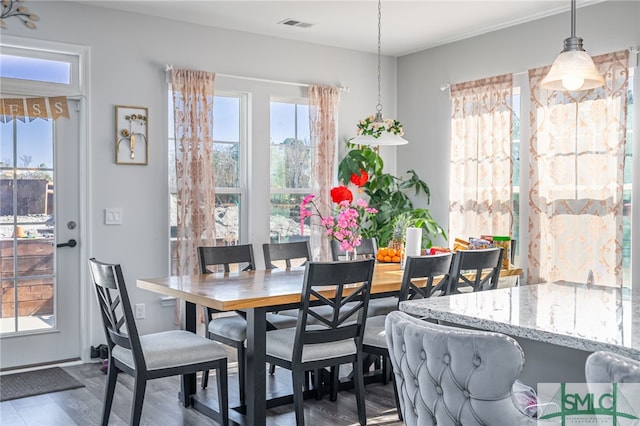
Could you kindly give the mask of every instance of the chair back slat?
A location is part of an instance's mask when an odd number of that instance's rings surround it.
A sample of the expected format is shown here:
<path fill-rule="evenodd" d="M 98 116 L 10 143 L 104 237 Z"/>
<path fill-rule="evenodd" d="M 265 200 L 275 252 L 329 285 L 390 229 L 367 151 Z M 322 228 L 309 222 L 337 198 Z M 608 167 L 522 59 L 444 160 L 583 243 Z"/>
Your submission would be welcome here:
<path fill-rule="evenodd" d="M 255 263 L 252 243 L 243 245 L 219 246 L 201 246 L 197 248 L 200 270 L 201 274 L 206 274 L 214 272 L 207 267 L 212 266 L 223 266 L 225 273 L 230 272 L 230 264 L 248 264 L 242 271 L 255 270 Z"/>
<path fill-rule="evenodd" d="M 466 285 L 471 287 L 474 292 L 484 290 L 497 288 L 502 262 L 503 251 L 500 247 L 481 250 L 465 250 L 456 252 L 451 267 L 449 293 L 459 293 L 459 288 Z M 465 276 L 469 273 L 470 277 Z"/>
<path fill-rule="evenodd" d="M 375 258 L 377 253 L 377 243 L 375 238 L 363 238 L 361 241 L 361 245 L 356 248 L 356 253 L 358 258 L 366 258 L 364 259 Z M 340 241 L 336 240 L 331 240 L 330 249 L 331 247 L 332 260 L 336 261 L 340 260 L 340 257 L 346 257 L 346 252 L 340 248 Z"/>
<path fill-rule="evenodd" d="M 437 293 L 441 295 L 446 293 L 449 285 L 449 273 L 453 257 L 451 253 L 445 253 L 441 254 L 424 256 L 408 256 L 405 262 L 405 266 L 402 283 L 399 295 L 399 301 L 411 300 L 418 298 L 428 298 Z M 432 285 L 437 277 L 438 281 L 436 286 Z"/>
<path fill-rule="evenodd" d="M 356 345 L 361 345 L 364 325 L 368 307 L 375 259 L 368 259 L 349 262 L 309 262 L 306 268 L 303 289 L 302 305 L 299 316 L 294 344 L 294 362 L 296 357 L 300 358 L 302 353 L 302 347 L 307 344 L 335 342 L 354 338 Z M 318 312 L 328 307 L 331 311 L 331 315 L 322 315 Z M 331 297 L 325 297 L 321 292 L 331 292 Z M 318 329 L 319 322 L 325 327 Z"/>
<path fill-rule="evenodd" d="M 300 266 L 305 265 L 307 261 L 311 260 L 311 251 L 308 241 L 297 241 L 299 242 L 277 243 L 267 243 L 263 244 L 263 250 L 266 269 L 274 269 L 278 267 L 272 263 L 276 261 L 285 261 L 286 268 L 291 268 L 292 266 L 291 260 L 298 259 L 306 259 Z"/>
<path fill-rule="evenodd" d="M 120 265 L 101 262 L 92 257 L 89 261 L 90 271 L 103 321 L 103 326 L 108 346 L 110 351 L 117 345 L 131 350 L 136 368 L 146 370 L 146 366 L 140 343 L 139 337 L 121 267 Z"/>

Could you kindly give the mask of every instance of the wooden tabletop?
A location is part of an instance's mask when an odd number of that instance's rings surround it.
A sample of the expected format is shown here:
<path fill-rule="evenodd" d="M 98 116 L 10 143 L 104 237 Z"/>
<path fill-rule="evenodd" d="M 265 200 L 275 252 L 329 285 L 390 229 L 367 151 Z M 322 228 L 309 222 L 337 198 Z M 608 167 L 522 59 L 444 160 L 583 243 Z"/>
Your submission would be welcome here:
<path fill-rule="evenodd" d="M 235 273 L 216 273 L 204 275 L 176 276 L 137 279 L 137 287 L 153 292 L 224 311 L 262 307 L 276 306 L 299 303 L 301 299 L 301 294 L 304 275 L 304 268 L 295 268 L 288 270 L 281 269 L 252 271 Z M 403 273 L 398 263 L 376 263 L 372 285 L 372 294 L 394 292 L 399 290 Z M 522 270 L 518 268 L 501 272 L 501 276 L 511 276 L 521 274 Z"/>

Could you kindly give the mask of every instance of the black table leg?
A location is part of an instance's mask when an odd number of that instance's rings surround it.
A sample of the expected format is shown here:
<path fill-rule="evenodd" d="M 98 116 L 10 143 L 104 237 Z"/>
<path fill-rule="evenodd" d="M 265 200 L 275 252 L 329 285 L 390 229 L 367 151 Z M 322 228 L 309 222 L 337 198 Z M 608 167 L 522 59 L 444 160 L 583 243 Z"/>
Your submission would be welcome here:
<path fill-rule="evenodd" d="M 246 372 L 246 419 L 248 425 L 257 426 L 264 426 L 266 423 L 266 308 L 255 308 L 247 310 L 247 346 L 246 355 L 247 359 Z"/>

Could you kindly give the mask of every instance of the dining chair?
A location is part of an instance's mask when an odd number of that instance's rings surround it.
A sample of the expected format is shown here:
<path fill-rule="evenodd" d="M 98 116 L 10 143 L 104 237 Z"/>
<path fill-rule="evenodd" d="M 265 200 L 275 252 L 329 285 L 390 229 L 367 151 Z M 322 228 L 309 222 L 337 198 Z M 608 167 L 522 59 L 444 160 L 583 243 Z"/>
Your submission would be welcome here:
<path fill-rule="evenodd" d="M 311 252 L 308 240 L 303 241 L 280 243 L 263 243 L 263 250 L 265 266 L 268 269 L 275 269 L 278 267 L 272 262 L 285 262 L 285 267 L 288 269 L 292 267 L 292 260 L 302 261 L 299 266 L 304 266 L 307 262 L 311 260 Z M 276 312 L 278 314 L 297 318 L 299 314 L 299 309 L 295 308 Z M 272 364 L 269 369 L 269 373 L 273 375 L 275 371 L 275 365 Z M 295 322 L 291 325 L 293 328 L 296 324 Z"/>
<path fill-rule="evenodd" d="M 611 352 L 605 351 L 598 351 L 589 355 L 585 364 L 585 375 L 587 383 L 640 383 L 640 360 L 632 359 L 628 357 Z"/>
<path fill-rule="evenodd" d="M 386 316 L 386 338 L 397 388 L 404 424 L 410 426 L 447 425 L 459 424 L 467 426 L 480 425 L 535 425 L 535 420 L 525 414 L 515 401 L 514 395 L 517 391 L 517 379 L 524 367 L 524 352 L 514 339 L 504 334 L 451 327 L 432 323 L 411 316 L 401 311 L 395 311 Z"/>
<path fill-rule="evenodd" d="M 410 256 L 406 258 L 401 287 L 397 302 L 422 298 L 428 298 L 435 295 L 444 295 L 448 286 L 449 272 L 452 259 L 452 253 L 426 256 Z M 383 383 L 386 384 L 390 378 L 392 369 L 389 357 L 389 352 L 385 335 L 385 315 L 371 316 L 367 318 L 363 340 L 363 352 L 382 357 L 382 371 Z M 402 421 L 402 414 L 398 400 L 398 392 L 395 381 L 393 381 L 398 416 Z"/>
<path fill-rule="evenodd" d="M 263 244 L 263 249 L 265 265 L 266 269 L 274 269 L 278 267 L 272 262 L 284 261 L 286 268 L 291 268 L 292 264 L 291 261 L 299 259 L 304 261 L 300 265 L 295 266 L 303 266 L 306 262 L 311 260 L 311 251 L 308 241 L 301 241 L 297 242 L 277 243 L 267 243 Z"/>
<path fill-rule="evenodd" d="M 368 310 L 368 315 L 371 316 L 383 315 L 397 308 L 397 297 L 389 296 L 391 297 L 386 297 L 371 299 Z M 357 258 L 376 258 L 377 251 L 377 243 L 375 238 L 363 238 L 360 246 L 356 248 Z M 346 252 L 340 249 L 340 241 L 336 240 L 331 240 L 331 245 L 330 245 L 333 261 L 338 261 L 345 258 Z"/>
<path fill-rule="evenodd" d="M 231 315 L 213 317 L 218 311 L 209 307 L 205 307 L 205 315 L 206 337 L 235 348 L 238 360 L 238 373 L 240 404 L 245 403 L 245 388 L 246 378 L 245 367 L 246 355 L 244 343 L 246 339 L 247 325 L 243 312 L 237 312 Z M 214 272 L 216 267 L 220 267 L 228 274 L 231 270 L 231 265 L 238 265 L 238 269 L 245 265 L 241 271 L 248 271 L 255 270 L 255 263 L 252 243 L 243 245 L 223 246 L 202 246 L 197 248 L 200 270 L 201 274 L 208 274 Z M 295 318 L 269 313 L 267 317 L 267 327 L 271 329 L 296 326 Z M 208 384 L 208 371 L 204 371 L 202 382 L 202 388 L 206 388 Z"/>
<path fill-rule="evenodd" d="M 375 259 L 377 251 L 377 243 L 375 238 L 363 238 L 361 241 L 361 245 L 356 248 L 356 253 L 358 258 L 373 258 Z M 338 261 L 345 258 L 346 252 L 340 248 L 340 241 L 333 239 L 332 238 L 330 246 L 333 261 Z"/>
<path fill-rule="evenodd" d="M 503 250 L 500 248 L 489 248 L 491 249 L 473 250 L 463 250 L 455 252 L 452 262 L 450 274 L 450 283 L 447 294 L 457 294 L 469 289 L 474 292 L 497 288 L 502 262 Z"/>
<path fill-rule="evenodd" d="M 227 358 L 225 349 L 219 344 L 190 332 L 182 330 L 173 330 L 139 336 L 121 267 L 117 264 L 103 263 L 92 257 L 89 261 L 90 272 L 102 318 L 103 325 L 108 348 L 108 376 L 105 388 L 102 422 L 103 426 L 108 424 L 118 376 L 119 372 L 125 372 L 134 378 L 133 392 L 134 398 L 131 411 L 130 425 L 136 425 L 140 423 L 147 380 L 171 376 L 189 374 L 212 369 L 216 370 L 220 414 L 216 420 L 224 425 L 228 425 L 228 403 Z"/>
<path fill-rule="evenodd" d="M 303 393 L 305 382 L 305 371 L 318 371 L 327 367 L 331 368 L 331 400 L 337 399 L 337 378 L 339 365 L 351 363 L 354 371 L 354 383 L 359 420 L 361 424 L 366 424 L 362 340 L 370 294 L 374 265 L 373 259 L 345 262 L 309 262 L 306 267 L 303 286 L 301 311 L 296 327 L 292 329 L 280 329 L 266 332 L 266 361 L 288 369 L 292 371 L 293 394 L 296 425 L 304 426 Z M 323 382 L 320 374 L 315 374 L 317 398 L 322 396 Z M 317 308 L 329 306 L 334 314 L 328 319 L 316 312 Z M 318 323 L 309 322 L 313 317 Z"/>

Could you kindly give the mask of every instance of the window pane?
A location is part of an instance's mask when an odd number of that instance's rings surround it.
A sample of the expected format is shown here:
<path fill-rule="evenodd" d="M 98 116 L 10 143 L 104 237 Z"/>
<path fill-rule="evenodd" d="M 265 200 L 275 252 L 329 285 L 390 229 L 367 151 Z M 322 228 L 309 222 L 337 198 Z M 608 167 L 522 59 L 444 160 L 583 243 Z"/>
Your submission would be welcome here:
<path fill-rule="evenodd" d="M 216 219 L 216 239 L 217 245 L 234 245 L 238 244 L 240 237 L 240 211 L 241 207 L 240 200 L 240 194 L 218 194 L 216 197 L 216 205 L 215 209 Z"/>
<path fill-rule="evenodd" d="M 240 237 L 241 199 L 240 194 L 217 194 L 215 211 L 216 221 L 216 245 L 238 245 Z M 171 274 L 177 274 L 177 258 L 176 245 L 177 231 L 176 227 L 177 207 L 177 202 L 176 193 L 170 194 L 170 227 L 171 233 L 170 237 L 171 251 Z"/>
<path fill-rule="evenodd" d="M 14 120 L 4 123 L 0 123 L 0 167 L 14 167 L 13 160 L 14 156 L 13 145 L 13 132 Z M 3 172 L 3 178 L 5 177 Z"/>
<path fill-rule="evenodd" d="M 214 126 L 213 137 L 216 142 L 239 142 L 240 138 L 240 99 L 237 97 L 216 96 L 214 102 Z"/>
<path fill-rule="evenodd" d="M 70 84 L 71 78 L 71 64 L 66 62 L 2 54 L 0 57 L 0 77 L 45 82 L 64 84 Z"/>
<path fill-rule="evenodd" d="M 271 194 L 270 222 L 270 238 L 272 243 L 300 241 L 303 240 L 308 240 L 310 234 L 309 225 L 309 218 L 306 219 L 304 228 L 301 233 L 299 207 L 302 200 L 306 194 Z"/>
<path fill-rule="evenodd" d="M 298 140 L 290 139 L 285 143 L 271 146 L 271 188 L 289 188 L 291 189 L 310 188 L 311 184 L 311 147 Z"/>
<path fill-rule="evenodd" d="M 53 169 L 53 120 L 46 121 L 41 119 L 37 119 L 31 122 L 25 123 L 18 120 L 17 125 L 18 142 L 17 145 L 17 167 L 22 168 L 28 168 Z"/>
<path fill-rule="evenodd" d="M 272 144 L 278 144 L 283 143 L 287 138 L 296 138 L 296 122 L 295 118 L 296 104 L 292 103 L 271 102 L 270 113 L 270 135 Z"/>
<path fill-rule="evenodd" d="M 296 138 L 301 141 L 303 141 L 306 145 L 310 145 L 310 130 L 309 109 L 308 105 L 304 104 L 297 104 L 297 131 Z"/>
<path fill-rule="evenodd" d="M 216 187 L 225 188 L 230 187 L 235 188 L 239 187 L 239 143 L 214 143 L 214 149 L 213 153 L 214 159 L 215 181 Z"/>

